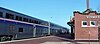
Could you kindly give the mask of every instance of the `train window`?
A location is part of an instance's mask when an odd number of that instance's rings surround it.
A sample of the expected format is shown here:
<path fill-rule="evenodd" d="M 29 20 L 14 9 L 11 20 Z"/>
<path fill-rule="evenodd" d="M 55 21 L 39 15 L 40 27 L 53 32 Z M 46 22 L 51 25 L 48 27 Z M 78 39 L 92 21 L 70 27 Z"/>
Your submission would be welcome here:
<path fill-rule="evenodd" d="M 29 22 L 32 23 L 34 22 L 30 19 Z"/>
<path fill-rule="evenodd" d="M 15 30 L 14 31 L 15 27 L 14 25 L 10 25 L 9 27 L 9 31 L 12 32 L 16 31 Z"/>
<path fill-rule="evenodd" d="M 26 17 L 26 22 L 28 22 L 28 19 Z"/>
<path fill-rule="evenodd" d="M 23 18 L 23 20 L 24 22 L 26 18 Z"/>
<path fill-rule="evenodd" d="M 36 20 L 32 20 L 32 23 L 36 22 L 34 21 Z"/>
<path fill-rule="evenodd" d="M 48 23 L 43 24 L 47 26 L 48 26 Z"/>
<path fill-rule="evenodd" d="M 16 16 L 16 20 L 22 21 L 22 17 Z"/>
<path fill-rule="evenodd" d="M 42 23 L 38 21 L 38 24 L 40 24 Z"/>
<path fill-rule="evenodd" d="M 0 17 L 3 17 L 3 12 L 0 12 Z"/>
<path fill-rule="evenodd" d="M 6 18 L 10 19 L 14 19 L 14 15 L 10 14 L 11 13 L 6 13 Z"/>
<path fill-rule="evenodd" d="M 41 22 L 34 20 L 29 19 L 29 21 L 30 23 L 41 24 Z M 28 22 L 28 19 L 26 18 L 24 18 L 23 21 Z"/>
<path fill-rule="evenodd" d="M 27 18 L 23 18 L 23 21 L 28 22 L 28 19 Z"/>
<path fill-rule="evenodd" d="M 23 32 L 23 28 L 19 28 L 18 32 Z"/>
<path fill-rule="evenodd" d="M 49 26 L 48 25 L 47 23 L 43 23 L 42 21 L 41 25 Z"/>
<path fill-rule="evenodd" d="M 22 17 L 19 17 L 19 20 L 22 21 Z"/>
<path fill-rule="evenodd" d="M 35 20 L 34 23 L 37 24 L 38 24 L 38 21 Z"/>
<path fill-rule="evenodd" d="M 47 21 L 46 25 L 49 25 L 50 23 L 51 22 L 48 23 Z"/>

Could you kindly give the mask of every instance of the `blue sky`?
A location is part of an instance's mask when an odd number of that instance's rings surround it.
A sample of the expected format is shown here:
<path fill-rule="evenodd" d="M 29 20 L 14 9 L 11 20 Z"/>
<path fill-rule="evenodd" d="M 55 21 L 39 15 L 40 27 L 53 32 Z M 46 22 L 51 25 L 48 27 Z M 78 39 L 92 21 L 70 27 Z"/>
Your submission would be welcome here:
<path fill-rule="evenodd" d="M 54 23 L 58 24 L 65 27 L 70 28 L 67 24 L 68 21 L 70 21 L 70 16 L 73 16 L 73 11 L 77 10 L 81 11 L 81 12 L 86 10 L 86 0 L 0 0 L 0 6 L 5 8 L 9 9 L 22 13 L 26 14 L 30 16 L 45 20 L 46 21 L 50 21 Z M 92 10 L 99 10 L 96 8 L 100 8 L 100 2 L 99 4 L 100 0 L 90 0 L 90 8 L 92 8 Z"/>

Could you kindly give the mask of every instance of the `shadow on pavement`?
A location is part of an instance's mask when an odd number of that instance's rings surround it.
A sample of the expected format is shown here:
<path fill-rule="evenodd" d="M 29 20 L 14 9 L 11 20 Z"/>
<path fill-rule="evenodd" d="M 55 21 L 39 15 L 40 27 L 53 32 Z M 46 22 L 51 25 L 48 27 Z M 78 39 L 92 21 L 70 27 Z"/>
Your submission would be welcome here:
<path fill-rule="evenodd" d="M 74 40 L 72 36 L 69 34 L 63 34 L 59 35 L 55 35 L 62 38 L 63 38 L 65 39 L 60 39 L 60 40 L 73 43 L 76 44 L 83 44 L 81 43 L 77 43 L 80 42 L 100 42 L 97 40 Z"/>
<path fill-rule="evenodd" d="M 64 39 L 60 39 L 60 40 L 73 43 L 76 44 L 80 44 L 82 43 L 77 43 L 77 40 L 76 42 L 70 34 L 61 34 L 59 35 L 55 35 L 62 38 L 66 38 Z"/>
<path fill-rule="evenodd" d="M 71 34 L 58 34 L 60 35 L 56 35 L 56 36 L 64 38 L 71 39 L 73 40 L 74 39 L 72 35 L 71 37 Z"/>

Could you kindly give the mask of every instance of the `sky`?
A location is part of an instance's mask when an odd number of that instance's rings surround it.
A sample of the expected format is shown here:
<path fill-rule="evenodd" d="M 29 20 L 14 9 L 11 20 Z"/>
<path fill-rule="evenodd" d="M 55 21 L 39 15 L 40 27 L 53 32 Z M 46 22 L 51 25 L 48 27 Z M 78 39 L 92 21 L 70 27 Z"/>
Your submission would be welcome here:
<path fill-rule="evenodd" d="M 0 7 L 6 8 L 11 10 L 25 14 L 29 16 L 30 16 L 41 19 L 47 21 L 53 22 L 54 23 L 68 28 L 69 30 L 70 28 L 67 24 L 68 21 L 70 21 L 70 16 L 73 16 L 73 11 L 79 10 L 78 11 L 82 12 L 86 10 L 86 0 L 0 0 Z M 100 0 L 90 0 L 90 8 L 93 10 L 100 11 L 100 2 L 99 4 Z"/>

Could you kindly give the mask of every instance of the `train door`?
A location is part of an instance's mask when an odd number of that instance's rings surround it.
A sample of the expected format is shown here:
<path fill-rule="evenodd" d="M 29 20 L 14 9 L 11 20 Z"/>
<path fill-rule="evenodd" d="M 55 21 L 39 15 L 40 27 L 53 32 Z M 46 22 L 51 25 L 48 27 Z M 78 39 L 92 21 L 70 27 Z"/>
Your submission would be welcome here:
<path fill-rule="evenodd" d="M 11 38 L 14 37 L 12 38 L 16 38 L 15 29 L 16 28 L 15 25 L 9 25 L 9 34 Z"/>
<path fill-rule="evenodd" d="M 9 31 L 10 33 L 14 33 L 15 31 L 15 25 L 10 25 L 9 27 Z"/>

